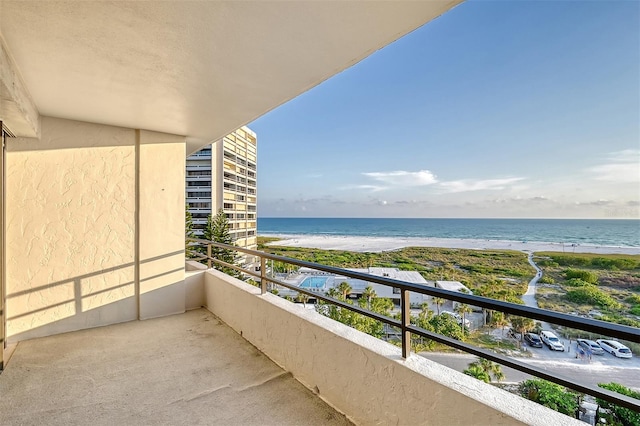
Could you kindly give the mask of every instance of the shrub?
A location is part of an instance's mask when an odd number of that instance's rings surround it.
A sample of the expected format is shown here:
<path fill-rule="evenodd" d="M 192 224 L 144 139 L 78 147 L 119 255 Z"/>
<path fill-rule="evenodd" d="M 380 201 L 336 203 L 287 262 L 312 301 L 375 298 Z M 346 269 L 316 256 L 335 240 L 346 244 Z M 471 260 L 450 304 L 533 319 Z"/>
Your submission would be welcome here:
<path fill-rule="evenodd" d="M 598 268 L 612 270 L 630 270 L 635 269 L 639 267 L 638 262 L 633 259 L 625 258 L 593 258 L 591 261 L 591 265 Z"/>
<path fill-rule="evenodd" d="M 588 271 L 572 269 L 567 269 L 565 272 L 565 277 L 568 279 L 579 279 L 588 283 L 593 284 L 597 284 L 598 280 L 598 276 L 595 273 Z"/>
<path fill-rule="evenodd" d="M 640 304 L 632 307 L 629 311 L 630 314 L 640 316 Z"/>
<path fill-rule="evenodd" d="M 629 409 L 618 406 L 614 404 L 598 398 L 597 403 L 603 408 L 610 411 L 611 418 L 606 419 L 608 424 L 620 424 L 624 426 L 640 426 L 640 413 Z M 598 386 L 636 399 L 640 399 L 640 393 L 632 390 L 618 383 L 611 382 L 606 384 L 599 383 Z M 605 413 L 604 415 L 608 417 Z"/>
<path fill-rule="evenodd" d="M 569 391 L 564 387 L 548 381 L 539 379 L 534 379 L 522 382 L 519 389 L 521 396 L 564 414 L 574 416 L 578 406 L 576 394 Z"/>
<path fill-rule="evenodd" d="M 613 298 L 596 287 L 588 284 L 587 286 L 581 287 L 568 291 L 566 295 L 567 299 L 575 303 L 584 304 L 597 305 L 605 307 L 615 308 L 621 306 Z"/>
<path fill-rule="evenodd" d="M 555 282 L 555 280 L 551 277 L 547 275 L 544 275 L 538 282 L 542 284 L 554 284 Z"/>
<path fill-rule="evenodd" d="M 566 286 L 575 287 L 580 287 L 589 286 L 593 285 L 589 283 L 578 278 L 574 278 L 570 279 L 564 283 Z"/>
<path fill-rule="evenodd" d="M 632 304 L 636 304 L 640 305 L 640 295 L 633 295 L 626 298 L 625 301 Z"/>

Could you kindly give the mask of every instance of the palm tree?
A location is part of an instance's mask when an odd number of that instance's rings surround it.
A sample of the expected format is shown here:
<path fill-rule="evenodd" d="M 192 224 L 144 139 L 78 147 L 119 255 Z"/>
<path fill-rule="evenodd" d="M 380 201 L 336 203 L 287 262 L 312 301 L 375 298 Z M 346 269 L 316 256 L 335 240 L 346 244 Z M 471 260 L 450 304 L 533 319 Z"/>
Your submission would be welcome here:
<path fill-rule="evenodd" d="M 374 289 L 369 285 L 364 290 L 362 294 L 362 296 L 366 298 L 367 302 L 367 309 L 371 311 L 371 301 L 372 299 L 377 297 L 377 295 Z"/>
<path fill-rule="evenodd" d="M 303 293 L 298 293 L 297 298 L 297 300 L 303 304 L 303 307 L 307 308 L 306 307 L 306 303 L 308 302 L 309 298 L 309 297 L 307 294 Z"/>
<path fill-rule="evenodd" d="M 497 327 L 501 328 L 501 335 L 504 336 L 504 329 L 509 323 L 504 313 L 497 311 L 499 312 L 494 312 L 492 316 L 492 324 Z"/>
<path fill-rule="evenodd" d="M 482 358 L 478 358 L 477 360 L 469 364 L 468 369 L 464 370 L 463 373 L 471 376 L 488 383 L 490 382 L 492 376 L 497 382 L 504 380 L 505 377 L 500 365 L 493 362 L 489 360 Z"/>
<path fill-rule="evenodd" d="M 347 301 L 346 300 L 348 295 L 351 293 L 352 289 L 348 282 L 344 281 L 343 280 L 338 287 L 338 291 L 341 293 L 343 300 Z"/>
<path fill-rule="evenodd" d="M 461 315 L 462 318 L 461 327 L 464 336 L 464 330 L 465 324 L 466 314 L 472 312 L 472 310 L 470 306 L 466 304 L 458 304 L 455 309 L 455 312 Z"/>
<path fill-rule="evenodd" d="M 533 319 L 524 317 L 515 316 L 510 318 L 513 329 L 519 333 L 520 333 L 520 340 L 522 341 L 524 337 L 524 334 L 531 330 L 535 328 L 535 322 Z"/>
<path fill-rule="evenodd" d="M 445 303 L 445 299 L 437 297 L 433 297 L 432 301 L 436 306 L 437 311 L 437 315 L 440 315 L 440 306 L 441 306 Z"/>
<path fill-rule="evenodd" d="M 470 363 L 467 369 L 463 370 L 463 373 L 470 376 L 483 381 L 486 383 L 490 383 L 491 379 L 490 375 L 479 365 L 474 363 Z"/>
<path fill-rule="evenodd" d="M 485 371 L 497 381 L 499 382 L 504 380 L 505 376 L 501 369 L 500 365 L 487 359 L 481 358 L 479 360 L 479 364 L 483 369 Z"/>
<path fill-rule="evenodd" d="M 331 287 L 326 293 L 326 295 L 333 298 L 337 298 L 339 295 L 340 294 L 338 290 L 334 287 Z"/>

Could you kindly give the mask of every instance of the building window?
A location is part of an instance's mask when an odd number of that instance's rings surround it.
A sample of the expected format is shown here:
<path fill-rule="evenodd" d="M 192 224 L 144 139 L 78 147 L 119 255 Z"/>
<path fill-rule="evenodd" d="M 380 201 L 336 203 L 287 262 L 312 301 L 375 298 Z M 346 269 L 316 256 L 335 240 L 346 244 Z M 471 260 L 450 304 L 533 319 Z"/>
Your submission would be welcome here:
<path fill-rule="evenodd" d="M 194 186 L 211 187 L 211 181 L 189 181 L 188 183 L 187 181 L 187 186 Z"/>
<path fill-rule="evenodd" d="M 211 192 L 188 192 L 188 197 L 211 198 Z"/>

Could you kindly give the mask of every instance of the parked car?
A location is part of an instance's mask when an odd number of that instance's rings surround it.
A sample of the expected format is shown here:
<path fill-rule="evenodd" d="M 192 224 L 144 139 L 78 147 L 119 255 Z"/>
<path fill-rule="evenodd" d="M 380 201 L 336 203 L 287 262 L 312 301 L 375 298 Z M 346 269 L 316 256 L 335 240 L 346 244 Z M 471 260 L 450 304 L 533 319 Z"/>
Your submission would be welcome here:
<path fill-rule="evenodd" d="M 462 318 L 459 314 L 452 312 L 448 311 L 444 311 L 440 314 L 443 315 L 448 315 L 452 316 L 456 320 L 458 324 L 462 324 Z M 469 319 L 465 317 L 464 323 L 465 327 L 470 327 L 470 323 Z"/>
<path fill-rule="evenodd" d="M 540 332 L 540 337 L 543 342 L 548 346 L 550 350 L 561 351 L 565 351 L 564 346 L 558 337 L 551 331 L 544 330 Z"/>
<path fill-rule="evenodd" d="M 586 339 L 577 339 L 577 343 L 579 348 L 582 348 L 587 354 L 590 350 L 592 354 L 597 355 L 603 355 L 604 351 L 600 345 L 594 341 Z"/>
<path fill-rule="evenodd" d="M 539 336 L 533 333 L 525 333 L 524 338 L 525 341 L 532 347 L 541 348 L 543 347 L 543 343 Z"/>
<path fill-rule="evenodd" d="M 613 355 L 620 358 L 632 358 L 632 351 L 627 347 L 619 342 L 612 340 L 598 339 L 596 342 L 601 346 L 604 351 L 608 352 Z"/>

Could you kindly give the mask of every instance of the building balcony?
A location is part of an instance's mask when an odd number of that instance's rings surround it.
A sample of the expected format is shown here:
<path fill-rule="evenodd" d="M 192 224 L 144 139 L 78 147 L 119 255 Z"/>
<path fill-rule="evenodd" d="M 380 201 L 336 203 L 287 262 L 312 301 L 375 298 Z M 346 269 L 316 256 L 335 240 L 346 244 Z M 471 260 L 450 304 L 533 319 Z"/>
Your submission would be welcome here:
<path fill-rule="evenodd" d="M 0 377 L 0 423 L 4 425 L 27 424 L 223 424 L 251 425 L 266 424 L 291 425 L 309 424 L 346 425 L 349 421 L 248 342 L 237 333 L 205 309 L 196 309 L 183 314 L 145 321 L 137 321 L 53 336 L 20 343 L 4 373 Z"/>
<path fill-rule="evenodd" d="M 484 424 L 579 425 L 583 423 L 463 374 L 337 322 L 223 273 L 189 260 L 184 281 L 173 286 L 182 286 L 186 313 L 89 329 L 20 342 L 0 379 L 0 424 L 152 424 L 350 424 Z M 245 250 L 238 251 L 267 257 L 271 256 Z M 474 297 L 458 293 L 455 298 Z"/>

